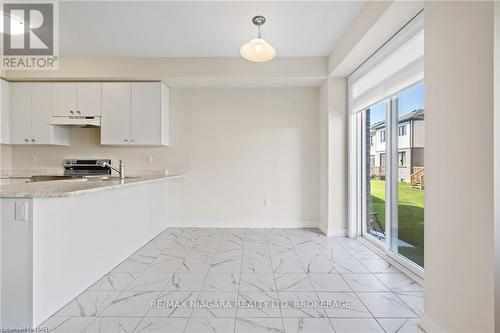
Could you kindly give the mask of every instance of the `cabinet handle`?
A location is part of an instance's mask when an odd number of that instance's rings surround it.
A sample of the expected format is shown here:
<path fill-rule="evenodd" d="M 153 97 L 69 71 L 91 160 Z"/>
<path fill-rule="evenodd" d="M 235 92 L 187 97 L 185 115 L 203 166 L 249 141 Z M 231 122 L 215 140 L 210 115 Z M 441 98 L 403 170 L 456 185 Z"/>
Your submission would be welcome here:
<path fill-rule="evenodd" d="M 71 110 L 70 109 L 70 114 L 74 114 L 75 113 Z"/>
<path fill-rule="evenodd" d="M 29 139 L 25 138 L 25 142 L 29 142 Z"/>
<path fill-rule="evenodd" d="M 34 137 L 33 139 L 30 140 L 34 143 L 35 141 Z"/>
<path fill-rule="evenodd" d="M 123 139 L 125 140 L 123 141 L 128 143 L 128 139 Z"/>
<path fill-rule="evenodd" d="M 80 111 L 77 111 L 77 114 L 81 114 Z"/>
<path fill-rule="evenodd" d="M 133 139 L 130 141 L 133 143 L 135 143 L 135 140 Z"/>

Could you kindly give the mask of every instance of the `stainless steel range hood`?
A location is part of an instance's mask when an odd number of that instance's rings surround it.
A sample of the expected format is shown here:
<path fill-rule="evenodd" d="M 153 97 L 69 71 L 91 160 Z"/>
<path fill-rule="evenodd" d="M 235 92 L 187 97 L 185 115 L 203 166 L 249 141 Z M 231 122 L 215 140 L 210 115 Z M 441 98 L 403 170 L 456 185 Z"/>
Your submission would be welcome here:
<path fill-rule="evenodd" d="M 52 116 L 50 125 L 67 126 L 90 127 L 101 127 L 101 116 Z"/>

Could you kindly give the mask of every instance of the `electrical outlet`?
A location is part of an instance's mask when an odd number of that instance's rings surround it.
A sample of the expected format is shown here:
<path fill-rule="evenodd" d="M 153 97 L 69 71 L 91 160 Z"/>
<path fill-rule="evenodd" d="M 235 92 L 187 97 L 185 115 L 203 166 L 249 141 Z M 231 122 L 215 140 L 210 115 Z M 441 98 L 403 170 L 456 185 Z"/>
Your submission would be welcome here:
<path fill-rule="evenodd" d="M 15 205 L 15 220 L 20 221 L 27 221 L 27 202 L 16 202 Z"/>

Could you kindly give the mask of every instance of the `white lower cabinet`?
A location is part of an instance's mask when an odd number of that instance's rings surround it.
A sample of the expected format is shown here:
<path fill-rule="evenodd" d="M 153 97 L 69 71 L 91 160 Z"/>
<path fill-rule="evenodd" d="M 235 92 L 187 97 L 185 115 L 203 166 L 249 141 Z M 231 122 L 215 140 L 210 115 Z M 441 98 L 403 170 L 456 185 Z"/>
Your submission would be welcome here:
<path fill-rule="evenodd" d="M 50 119 L 52 111 L 52 85 L 43 82 L 37 83 L 31 83 L 17 82 L 10 85 L 10 107 L 11 129 L 10 144 L 33 144 L 56 145 L 69 145 L 69 132 L 67 128 L 59 126 L 50 125 Z"/>
<path fill-rule="evenodd" d="M 0 227 L 1 233 L 0 252 L 2 256 L 2 272 L 0 288 L 1 327 L 24 328 L 10 331 L 38 332 L 26 328 L 39 326 L 96 281 L 154 238 L 167 227 L 167 209 L 168 181 L 163 179 L 153 182 L 131 184 L 106 191 L 96 191 L 68 197 L 46 197 L 42 194 L 35 194 L 35 198 L 0 198 Z M 94 306 L 101 307 L 101 298 L 96 298 L 94 303 L 85 303 L 85 308 Z M 16 217 L 19 206 L 25 211 L 24 220 Z M 77 332 L 66 325 L 60 327 L 59 332 Z M 111 329 L 104 328 L 98 332 L 111 332 Z M 109 299 L 107 294 L 103 299 Z"/>
<path fill-rule="evenodd" d="M 101 133 L 101 144 L 112 145 L 169 145 L 169 96 L 168 89 L 162 82 L 102 82 L 102 110 Z"/>

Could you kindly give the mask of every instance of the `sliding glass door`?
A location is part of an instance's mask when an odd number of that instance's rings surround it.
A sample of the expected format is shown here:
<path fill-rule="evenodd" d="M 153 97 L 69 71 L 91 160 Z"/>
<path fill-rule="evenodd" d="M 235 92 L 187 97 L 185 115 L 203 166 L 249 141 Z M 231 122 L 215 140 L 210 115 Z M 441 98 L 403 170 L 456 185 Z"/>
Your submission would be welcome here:
<path fill-rule="evenodd" d="M 363 199 L 362 205 L 363 215 L 362 232 L 369 237 L 382 243 L 386 241 L 385 194 L 386 164 L 386 123 L 386 115 L 388 107 L 387 101 L 384 100 L 368 108 L 361 113 L 360 133 L 361 131 L 361 164 L 362 168 L 361 172 Z"/>
<path fill-rule="evenodd" d="M 395 203 L 391 231 L 391 249 L 419 266 L 424 268 L 424 211 L 425 177 L 424 159 L 425 133 L 424 104 L 424 83 L 419 83 L 402 91 L 395 97 L 397 121 L 394 148 L 394 167 L 397 171 L 397 179 L 393 179 L 395 194 L 394 199 Z"/>
<path fill-rule="evenodd" d="M 424 268 L 424 195 L 425 187 L 424 148 L 425 144 L 424 137 L 425 128 L 424 111 L 424 82 L 419 82 L 355 114 L 358 151 L 359 155 L 355 166 L 360 180 L 358 191 L 360 233 L 360 235 L 377 244 L 395 258 L 420 268 Z"/>

